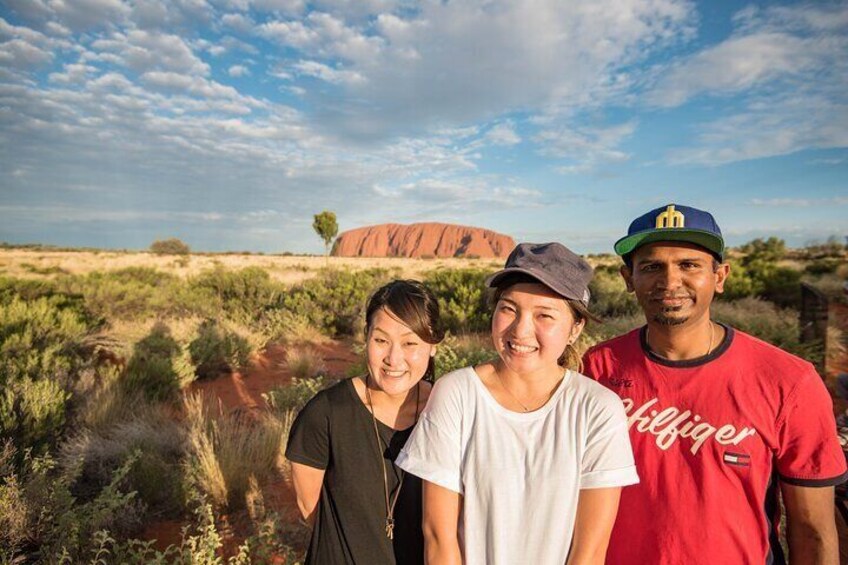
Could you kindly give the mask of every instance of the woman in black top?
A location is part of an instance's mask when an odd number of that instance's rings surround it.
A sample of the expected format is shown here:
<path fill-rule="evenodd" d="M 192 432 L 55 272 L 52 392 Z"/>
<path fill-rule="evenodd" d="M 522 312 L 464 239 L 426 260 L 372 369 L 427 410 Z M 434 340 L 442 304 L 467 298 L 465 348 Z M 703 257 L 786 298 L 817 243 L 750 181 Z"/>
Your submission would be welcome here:
<path fill-rule="evenodd" d="M 292 476 L 299 509 L 313 528 L 306 564 L 416 565 L 424 563 L 420 480 L 396 467 L 394 461 L 410 434 L 428 399 L 433 378 L 435 347 L 443 338 L 436 298 L 418 281 L 396 280 L 379 289 L 370 299 L 366 311 L 367 375 L 344 380 L 317 394 L 298 415 L 291 429 L 286 455 L 292 464 Z"/>

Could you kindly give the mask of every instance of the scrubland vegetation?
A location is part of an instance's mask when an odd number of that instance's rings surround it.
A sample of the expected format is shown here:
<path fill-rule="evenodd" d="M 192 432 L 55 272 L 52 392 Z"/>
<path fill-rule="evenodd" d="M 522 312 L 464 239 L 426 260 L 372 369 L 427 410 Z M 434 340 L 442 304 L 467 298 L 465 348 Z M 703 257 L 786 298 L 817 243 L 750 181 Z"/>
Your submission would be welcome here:
<path fill-rule="evenodd" d="M 268 263 L 247 265 L 182 254 L 183 268 L 149 255 L 149 262 L 118 267 L 108 258 L 97 268 L 76 269 L 53 261 L 45 263 L 6 249 L 0 257 L 0 563 L 234 563 L 297 562 L 305 543 L 305 528 L 267 507 L 263 486 L 287 473 L 283 451 L 294 414 L 313 394 L 332 381 L 315 346 L 336 338 L 361 351 L 364 304 L 370 292 L 392 277 L 415 276 L 426 281 L 439 298 L 450 335 L 437 351 L 437 374 L 493 357 L 486 337 L 490 314 L 482 280 L 499 265 L 492 261 L 363 261 L 355 268 L 349 260 L 321 260 L 299 270 L 297 280 L 285 280 L 274 260 L 306 263 L 303 258 L 259 258 Z M 779 240 L 757 240 L 731 253 L 733 272 L 725 294 L 715 306 L 714 317 L 813 361 L 823 354 L 821 345 L 799 342 L 798 311 L 801 280 L 811 283 L 835 300 L 844 300 L 840 287 L 848 276 L 845 247 L 834 243 L 787 251 Z M 227 411 L 213 399 L 191 388 L 193 383 L 245 368 L 267 344 L 281 341 L 288 345 L 284 364 L 292 382 L 265 392 L 262 409 Z M 603 325 L 591 325 L 582 340 L 583 348 L 643 323 L 633 297 L 625 291 L 614 257 L 594 258 L 593 310 L 606 320 Z M 147 524 L 168 518 L 186 523 L 181 542 L 164 549 L 139 538 Z M 240 512 L 248 516 L 251 534 L 225 557 L 221 517 Z M 349 372 L 361 373 L 365 366 L 356 364 Z M 206 268 L 191 268 L 202 260 Z"/>

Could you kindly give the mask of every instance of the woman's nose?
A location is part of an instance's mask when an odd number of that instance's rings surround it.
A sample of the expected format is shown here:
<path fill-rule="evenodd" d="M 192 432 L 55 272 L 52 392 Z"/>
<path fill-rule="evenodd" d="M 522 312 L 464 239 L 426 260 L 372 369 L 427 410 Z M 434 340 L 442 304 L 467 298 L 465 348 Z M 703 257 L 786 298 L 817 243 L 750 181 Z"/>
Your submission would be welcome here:
<path fill-rule="evenodd" d="M 402 348 L 400 344 L 394 343 L 389 348 L 384 359 L 384 361 L 388 366 L 393 367 L 401 365 L 403 361 L 403 353 Z"/>

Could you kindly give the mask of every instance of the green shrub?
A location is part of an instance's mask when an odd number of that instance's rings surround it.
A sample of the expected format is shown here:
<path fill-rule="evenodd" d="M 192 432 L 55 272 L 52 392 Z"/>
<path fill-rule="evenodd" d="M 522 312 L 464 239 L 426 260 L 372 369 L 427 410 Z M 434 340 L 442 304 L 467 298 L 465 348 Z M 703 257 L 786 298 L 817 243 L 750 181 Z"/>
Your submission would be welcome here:
<path fill-rule="evenodd" d="M 746 298 L 731 302 L 719 302 L 712 305 L 711 312 L 714 320 L 726 323 L 738 329 L 810 361 L 814 362 L 821 358 L 821 346 L 814 344 L 801 344 L 800 339 L 800 329 L 797 311 L 790 309 L 782 309 L 769 302 L 754 298 Z"/>
<path fill-rule="evenodd" d="M 278 304 L 285 287 L 271 279 L 267 271 L 258 267 L 250 267 L 236 271 L 229 271 L 219 266 L 214 269 L 205 271 L 190 281 L 191 294 L 198 293 L 202 296 L 209 297 L 218 310 L 223 310 L 231 319 L 242 322 L 258 321 L 265 310 Z"/>
<path fill-rule="evenodd" d="M 158 255 L 186 255 L 190 253 L 190 247 L 178 238 L 171 238 L 163 240 L 158 240 L 153 242 L 150 247 L 150 251 Z"/>
<path fill-rule="evenodd" d="M 325 269 L 316 277 L 306 281 L 285 294 L 282 301 L 282 308 L 298 316 L 302 316 L 313 326 L 332 336 L 362 334 L 364 326 L 364 312 L 367 300 L 371 293 L 392 278 L 390 272 L 384 269 L 372 269 L 354 272 L 343 270 Z"/>
<path fill-rule="evenodd" d="M 478 269 L 457 269 L 443 270 L 439 269 L 429 273 L 424 281 L 428 288 L 432 291 L 439 301 L 442 324 L 447 330 L 458 334 L 488 331 L 490 321 L 490 315 L 485 280 L 490 272 Z"/>
<path fill-rule="evenodd" d="M 590 310 L 602 318 L 615 317 L 632 314 L 639 311 L 639 306 L 633 294 L 627 291 L 626 286 L 617 266 L 613 265 L 595 267 L 595 274 L 589 286 L 591 294 Z"/>
<path fill-rule="evenodd" d="M 436 378 L 454 370 L 469 366 L 473 366 L 497 359 L 497 353 L 485 342 L 476 339 L 462 338 L 449 335 L 438 345 L 435 360 Z"/>
<path fill-rule="evenodd" d="M 57 307 L 55 299 L 44 297 L 28 302 L 14 296 L 9 303 L 0 304 L 0 404 L 0 438 L 11 438 L 19 448 L 35 448 L 37 452 L 42 452 L 61 435 L 70 396 L 69 390 L 86 361 L 83 345 L 90 328 L 79 312 L 71 308 Z"/>
<path fill-rule="evenodd" d="M 293 378 L 289 385 L 277 387 L 261 395 L 269 407 L 275 414 L 283 416 L 289 411 L 297 412 L 305 406 L 307 402 L 319 392 L 334 382 L 326 377 L 318 375 L 311 378 Z"/>
<path fill-rule="evenodd" d="M 80 465 L 81 471 L 71 488 L 78 499 L 89 500 L 105 487 L 126 459 L 134 453 L 139 453 L 126 474 L 121 486 L 125 492 L 136 491 L 138 502 L 143 503 L 145 516 L 175 516 L 183 510 L 187 497 L 184 480 L 183 459 L 186 447 L 186 431 L 173 417 L 172 411 L 160 405 L 152 405 L 139 398 L 137 404 L 119 421 L 99 429 L 83 429 L 61 444 L 58 458 L 64 469 Z"/>
<path fill-rule="evenodd" d="M 133 320 L 158 314 L 181 313 L 181 302 L 174 299 L 178 288 L 183 285 L 182 281 L 174 275 L 158 271 L 148 267 L 130 267 L 108 272 L 93 272 L 83 276 L 68 277 L 59 281 L 60 287 L 68 292 L 83 296 L 87 309 L 95 315 L 110 320 Z"/>
<path fill-rule="evenodd" d="M 0 538 L 6 551 L 11 553 L 10 562 L 34 561 L 41 563 L 79 563 L 85 560 L 95 545 L 95 532 L 107 527 L 114 531 L 125 533 L 139 525 L 137 507 L 133 493 L 125 493 L 120 486 L 138 454 L 131 454 L 117 470 L 109 483 L 98 493 L 85 502 L 80 501 L 73 495 L 71 487 L 79 473 L 79 466 L 61 469 L 50 456 L 33 457 L 26 453 L 18 470 L 7 472 L 0 479 L 0 524 L 9 525 L 16 529 L 0 531 Z M 6 452 L 7 457 L 16 458 L 15 454 Z M 26 525 L 23 532 L 19 529 L 22 522 Z"/>
<path fill-rule="evenodd" d="M 821 275 L 835 273 L 839 266 L 845 263 L 845 258 L 827 257 L 814 260 L 805 266 L 805 272 L 812 275 Z"/>
<path fill-rule="evenodd" d="M 137 392 L 142 394 L 149 400 L 159 401 L 164 400 L 173 400 L 180 389 L 194 378 L 193 367 L 186 361 L 183 349 L 171 334 L 170 327 L 159 321 L 153 327 L 148 335 L 135 344 L 132 355 L 122 375 L 121 384 L 127 392 Z"/>
<path fill-rule="evenodd" d="M 196 373 L 199 378 L 213 377 L 225 372 L 232 372 L 246 366 L 252 349 L 249 343 L 245 338 L 222 326 L 214 320 L 209 319 L 202 322 L 198 329 L 198 336 L 188 345 L 188 351 L 192 362 L 196 368 Z"/>

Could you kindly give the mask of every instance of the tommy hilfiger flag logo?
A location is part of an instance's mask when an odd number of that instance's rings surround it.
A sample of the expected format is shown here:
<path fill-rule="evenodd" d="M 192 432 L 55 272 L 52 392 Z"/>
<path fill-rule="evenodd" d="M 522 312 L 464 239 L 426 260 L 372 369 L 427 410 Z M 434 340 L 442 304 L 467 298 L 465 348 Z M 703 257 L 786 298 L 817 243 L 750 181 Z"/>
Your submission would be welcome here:
<path fill-rule="evenodd" d="M 725 452 L 723 458 L 724 463 L 740 466 L 750 466 L 750 455 L 738 453 L 729 452 Z"/>

